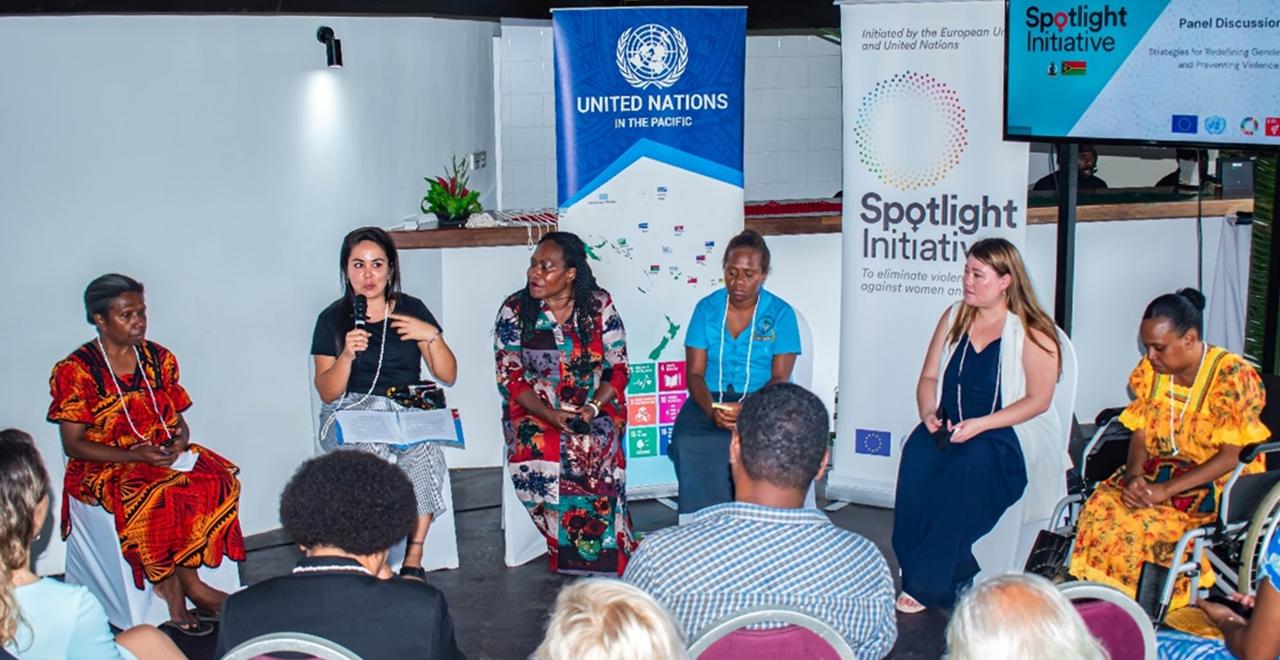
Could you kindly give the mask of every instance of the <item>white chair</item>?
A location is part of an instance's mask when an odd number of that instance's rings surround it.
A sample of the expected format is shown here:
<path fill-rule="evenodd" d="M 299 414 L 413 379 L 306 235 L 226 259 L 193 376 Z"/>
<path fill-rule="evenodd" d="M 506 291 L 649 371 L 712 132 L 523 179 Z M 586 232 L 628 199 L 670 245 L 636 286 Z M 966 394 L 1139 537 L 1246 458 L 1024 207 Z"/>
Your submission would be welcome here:
<path fill-rule="evenodd" d="M 158 625 L 171 619 L 165 601 L 153 593 L 152 585 L 144 580 L 144 589 L 137 589 L 134 584 L 132 570 L 123 557 L 113 515 L 100 506 L 86 504 L 72 498 L 70 504 L 71 532 L 66 541 L 65 579 L 67 583 L 85 586 L 104 606 L 110 623 L 117 628 L 126 629 L 139 624 Z M 241 590 L 239 563 L 224 557 L 218 568 L 201 567 L 198 572 L 202 580 L 214 588 L 230 593 Z"/>
<path fill-rule="evenodd" d="M 340 644 L 314 635 L 299 633 L 286 632 L 261 635 L 236 646 L 223 656 L 222 660 L 253 660 L 266 657 L 270 654 L 282 653 L 303 654 L 307 659 L 333 660 L 361 660 L 360 656 Z"/>
<path fill-rule="evenodd" d="M 1010 572 L 1020 572 L 1025 564 L 1040 530 L 1051 528 L 1051 520 L 1046 518 L 1024 522 L 1024 497 L 1006 510 L 993 529 L 974 544 L 973 551 L 981 570 L 974 583 Z M 1078 363 L 1073 345 L 1064 331 L 1058 328 L 1057 332 L 1062 351 L 1062 373 L 1054 392 L 1053 408 L 1059 417 L 1062 429 L 1059 451 L 1062 455 L 1066 454 L 1071 437 L 1077 391 L 1078 373 Z M 1065 470 L 1070 466 L 1063 465 L 1064 472 L 1055 501 L 1066 496 Z"/>
<path fill-rule="evenodd" d="M 446 511 L 433 519 L 428 535 L 424 542 L 423 557 L 423 569 L 429 571 L 458 568 L 459 562 L 456 526 L 454 516 L 450 474 L 446 468 L 443 478 L 443 494 Z M 314 384 L 315 380 L 314 358 L 307 356 L 309 380 L 308 384 L 312 414 L 314 450 L 315 455 L 322 455 L 324 451 L 319 442 L 319 434 L 321 430 L 320 415 L 323 405 Z M 402 541 L 391 548 L 388 557 L 388 564 L 398 571 L 403 560 L 406 543 Z M 445 452 L 446 464 L 448 452 Z M 425 361 L 421 364 L 425 369 Z"/>
<path fill-rule="evenodd" d="M 808 648 L 805 657 L 824 657 L 837 657 L 843 660 L 852 660 L 857 657 L 848 643 L 831 625 L 803 611 L 791 607 L 766 605 L 748 608 L 731 614 L 708 625 L 696 634 L 691 642 L 688 652 L 690 658 L 727 658 L 735 656 L 734 650 L 714 649 L 707 653 L 715 643 L 749 626 L 767 623 L 784 623 L 786 627 L 751 631 L 751 639 L 740 642 L 758 649 L 774 649 L 773 657 L 796 657 L 794 644 L 806 642 L 796 639 L 794 628 L 802 628 L 819 637 L 830 649 L 830 655 L 823 649 Z"/>
<path fill-rule="evenodd" d="M 547 544 L 542 534 L 534 524 L 524 505 L 516 494 L 510 473 L 504 446 L 503 451 L 502 482 L 502 519 L 505 545 L 504 562 L 509 567 L 519 566 L 533 560 L 547 552 Z"/>

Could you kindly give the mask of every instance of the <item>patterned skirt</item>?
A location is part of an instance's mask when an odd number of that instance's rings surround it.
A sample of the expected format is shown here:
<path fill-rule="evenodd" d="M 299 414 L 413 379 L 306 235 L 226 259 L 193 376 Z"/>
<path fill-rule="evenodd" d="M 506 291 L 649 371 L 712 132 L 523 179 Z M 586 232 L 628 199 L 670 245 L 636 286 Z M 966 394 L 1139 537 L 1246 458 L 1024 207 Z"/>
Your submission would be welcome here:
<path fill-rule="evenodd" d="M 363 451 L 377 456 L 400 467 L 413 484 L 418 514 L 438 516 L 446 511 L 443 493 L 443 484 L 448 467 L 441 447 L 433 443 L 423 443 L 401 446 L 365 443 L 338 444 L 336 424 L 329 421 L 336 410 L 364 410 L 392 412 L 408 409 L 386 397 L 371 395 L 364 399 L 363 393 L 348 393 L 336 401 L 322 406 L 319 419 L 323 433 L 318 441 L 325 453 L 341 449 Z M 357 404 L 363 397 L 364 401 Z"/>

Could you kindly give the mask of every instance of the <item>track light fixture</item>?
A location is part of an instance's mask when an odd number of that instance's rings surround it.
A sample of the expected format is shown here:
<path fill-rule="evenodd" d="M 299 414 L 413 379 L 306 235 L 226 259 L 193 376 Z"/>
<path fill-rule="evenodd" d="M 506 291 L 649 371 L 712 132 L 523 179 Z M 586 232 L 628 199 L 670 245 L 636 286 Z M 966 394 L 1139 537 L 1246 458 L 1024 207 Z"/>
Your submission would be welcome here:
<path fill-rule="evenodd" d="M 341 68 L 343 65 L 341 45 L 341 41 L 335 37 L 334 31 L 329 26 L 321 26 L 316 33 L 317 40 L 326 46 L 327 65 L 331 68 Z"/>

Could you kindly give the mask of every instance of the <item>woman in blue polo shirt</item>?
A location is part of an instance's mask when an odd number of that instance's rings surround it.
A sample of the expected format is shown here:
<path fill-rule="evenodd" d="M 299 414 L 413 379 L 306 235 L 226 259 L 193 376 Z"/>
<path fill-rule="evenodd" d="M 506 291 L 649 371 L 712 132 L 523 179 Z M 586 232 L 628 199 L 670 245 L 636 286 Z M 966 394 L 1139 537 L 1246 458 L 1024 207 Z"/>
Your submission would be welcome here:
<path fill-rule="evenodd" d="M 728 447 L 742 398 L 770 383 L 788 382 L 802 346 L 795 312 L 787 302 L 762 288 L 770 269 L 770 252 L 763 238 L 755 231 L 747 230 L 734 237 L 727 245 L 723 262 L 725 287 L 701 299 L 695 308 L 686 330 L 686 378 L 689 396 L 675 421 L 669 455 L 675 465 L 679 484 L 679 511 L 682 517 L 712 505 L 733 501 L 733 489 L 728 462 Z"/>

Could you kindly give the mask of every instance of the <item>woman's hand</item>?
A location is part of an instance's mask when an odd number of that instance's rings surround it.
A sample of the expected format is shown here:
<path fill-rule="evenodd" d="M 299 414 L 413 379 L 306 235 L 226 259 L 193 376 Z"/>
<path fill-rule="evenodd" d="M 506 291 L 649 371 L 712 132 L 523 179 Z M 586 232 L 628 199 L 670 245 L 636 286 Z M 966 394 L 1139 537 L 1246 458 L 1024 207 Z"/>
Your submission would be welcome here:
<path fill-rule="evenodd" d="M 574 433 L 569 427 L 570 420 L 579 417 L 579 413 L 575 411 L 572 412 L 564 409 L 549 409 L 544 419 L 555 428 L 563 433 L 570 434 Z"/>
<path fill-rule="evenodd" d="M 712 420 L 717 426 L 726 430 L 733 431 L 736 427 L 736 421 L 742 405 L 738 403 L 718 403 L 713 405 L 713 415 Z"/>
<path fill-rule="evenodd" d="M 1133 509 L 1140 509 L 1150 506 L 1151 486 L 1142 475 L 1127 476 L 1122 480 L 1121 499 L 1124 505 Z"/>
<path fill-rule="evenodd" d="M 1236 622 L 1241 624 L 1245 623 L 1244 619 L 1238 615 L 1228 607 L 1222 604 L 1208 601 L 1207 599 L 1199 599 L 1195 603 L 1217 627 L 1221 628 L 1224 623 L 1234 620 Z M 1240 601 L 1233 595 L 1232 600 Z"/>
<path fill-rule="evenodd" d="M 341 357 L 351 360 L 355 359 L 356 353 L 364 351 L 368 348 L 370 335 L 368 331 L 358 328 L 354 328 L 345 335 L 344 346 Z"/>
<path fill-rule="evenodd" d="M 598 404 L 589 403 L 579 408 L 578 416 L 586 422 L 589 423 L 595 419 L 598 416 L 599 410 Z"/>
<path fill-rule="evenodd" d="M 1164 503 L 1169 500 L 1174 493 L 1171 493 L 1165 484 L 1155 483 L 1148 483 L 1146 501 L 1147 506 L 1155 506 Z"/>
<path fill-rule="evenodd" d="M 434 325 L 412 316 L 394 313 L 390 315 L 392 329 L 396 331 L 401 340 L 409 340 L 419 342 L 433 342 L 440 334 L 440 330 Z"/>
<path fill-rule="evenodd" d="M 937 415 L 936 409 L 921 416 L 921 420 L 930 434 L 936 433 L 942 426 L 942 420 Z"/>
<path fill-rule="evenodd" d="M 127 448 L 134 457 L 135 462 L 140 462 L 159 467 L 169 467 L 177 458 L 177 452 L 171 452 L 162 447 L 146 442 L 142 442 Z"/>
<path fill-rule="evenodd" d="M 990 429 L 990 416 L 984 416 L 965 420 L 953 425 L 949 420 L 947 423 L 947 429 L 951 432 L 950 441 L 955 444 L 959 444 L 964 443 L 983 432 Z"/>

